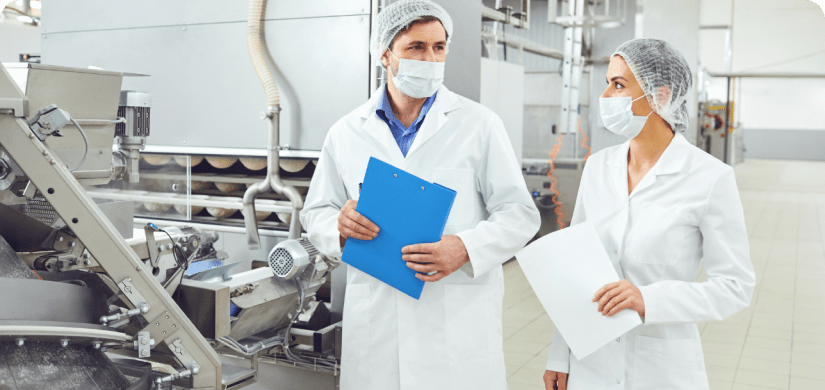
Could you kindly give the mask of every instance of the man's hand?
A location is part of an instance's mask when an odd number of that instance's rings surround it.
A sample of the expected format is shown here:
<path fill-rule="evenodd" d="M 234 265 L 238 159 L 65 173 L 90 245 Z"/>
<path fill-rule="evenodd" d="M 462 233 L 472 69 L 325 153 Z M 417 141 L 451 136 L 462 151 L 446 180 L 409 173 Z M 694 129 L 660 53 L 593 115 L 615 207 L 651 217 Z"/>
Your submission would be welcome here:
<path fill-rule="evenodd" d="M 347 238 L 350 237 L 361 240 L 371 240 L 377 236 L 380 230 L 378 226 L 373 223 L 365 217 L 355 211 L 358 202 L 354 200 L 349 200 L 341 210 L 338 220 L 338 228 L 340 235 L 340 241 L 342 249 Z"/>
<path fill-rule="evenodd" d="M 469 256 L 463 243 L 459 237 L 454 235 L 447 235 L 442 237 L 441 241 L 434 243 L 420 244 L 410 245 L 402 248 L 402 259 L 407 262 L 408 267 L 418 272 L 415 277 L 426 282 L 435 282 L 453 273 L 470 260 Z M 432 275 L 427 275 L 433 272 L 437 272 Z"/>
<path fill-rule="evenodd" d="M 640 316 L 645 317 L 645 307 L 642 295 L 639 289 L 627 280 L 620 281 L 608 284 L 601 288 L 595 295 L 592 301 L 599 302 L 598 311 L 607 316 L 612 316 L 624 309 L 630 309 L 636 311 Z"/>
<path fill-rule="evenodd" d="M 546 371 L 543 378 L 545 385 L 545 390 L 567 390 L 568 373 L 561 373 L 549 370 Z"/>

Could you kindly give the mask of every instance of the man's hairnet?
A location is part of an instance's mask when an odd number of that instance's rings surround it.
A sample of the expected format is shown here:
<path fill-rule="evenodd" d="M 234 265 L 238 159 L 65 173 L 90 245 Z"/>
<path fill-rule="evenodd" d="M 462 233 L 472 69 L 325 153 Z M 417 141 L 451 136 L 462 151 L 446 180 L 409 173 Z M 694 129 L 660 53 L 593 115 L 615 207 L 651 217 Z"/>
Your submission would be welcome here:
<path fill-rule="evenodd" d="M 398 33 L 414 20 L 424 16 L 431 16 L 437 18 L 441 23 L 445 29 L 448 37 L 447 43 L 449 44 L 453 30 L 453 24 L 451 18 L 443 8 L 431 1 L 425 0 L 402 0 L 386 6 L 378 15 L 371 34 L 370 45 L 370 51 L 373 58 L 377 63 L 380 63 L 380 58 Z"/>
<path fill-rule="evenodd" d="M 635 39 L 626 42 L 619 46 L 613 55 L 621 55 L 640 85 L 643 92 L 652 104 L 654 111 L 668 123 L 674 131 L 686 131 L 689 121 L 687 105 L 687 95 L 692 83 L 692 75 L 688 63 L 680 52 L 674 47 L 665 41 L 654 39 Z M 663 93 L 658 90 L 664 86 L 669 88 L 671 94 Z"/>

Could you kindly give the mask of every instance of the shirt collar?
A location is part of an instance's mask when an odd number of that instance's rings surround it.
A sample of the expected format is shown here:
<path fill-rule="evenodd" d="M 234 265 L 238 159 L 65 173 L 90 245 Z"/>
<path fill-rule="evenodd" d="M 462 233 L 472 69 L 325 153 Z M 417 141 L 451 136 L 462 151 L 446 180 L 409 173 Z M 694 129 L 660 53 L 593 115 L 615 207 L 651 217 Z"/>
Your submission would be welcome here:
<path fill-rule="evenodd" d="M 399 127 L 403 129 L 403 124 L 397 118 L 393 112 L 388 94 L 388 84 L 383 89 L 378 106 L 375 113 L 381 118 L 388 122 L 394 122 Z M 411 125 L 409 129 L 411 132 L 415 132 L 418 126 L 423 120 L 428 113 L 434 102 L 439 91 L 436 91 L 433 95 L 427 98 L 424 103 L 418 117 L 416 119 Z"/>

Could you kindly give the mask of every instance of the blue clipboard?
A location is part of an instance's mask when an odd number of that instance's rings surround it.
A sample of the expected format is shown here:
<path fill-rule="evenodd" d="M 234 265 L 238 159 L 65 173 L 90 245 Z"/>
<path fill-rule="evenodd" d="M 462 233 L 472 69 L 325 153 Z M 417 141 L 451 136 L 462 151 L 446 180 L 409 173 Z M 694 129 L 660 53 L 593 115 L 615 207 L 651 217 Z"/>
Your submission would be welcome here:
<path fill-rule="evenodd" d="M 373 157 L 369 161 L 364 180 L 362 184 L 356 211 L 377 225 L 381 229 L 377 237 L 370 241 L 348 238 L 342 256 L 344 262 L 384 282 L 415 299 L 419 299 L 425 283 L 414 276 L 417 272 L 406 266 L 406 262 L 402 260 L 402 248 L 410 244 L 431 243 L 440 241 L 456 195 L 455 191 L 446 187 L 429 182 Z"/>

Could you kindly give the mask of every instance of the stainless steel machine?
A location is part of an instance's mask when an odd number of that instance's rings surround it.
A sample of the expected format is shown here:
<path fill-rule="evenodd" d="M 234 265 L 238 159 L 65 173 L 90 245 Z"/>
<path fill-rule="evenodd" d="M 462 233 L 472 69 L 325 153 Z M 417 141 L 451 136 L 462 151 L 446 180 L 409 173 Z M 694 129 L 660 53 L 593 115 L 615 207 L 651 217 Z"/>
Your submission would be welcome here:
<path fill-rule="evenodd" d="M 329 305 L 318 298 L 329 295 L 328 276 L 337 263 L 320 255 L 307 241 L 299 239 L 286 240 L 272 248 L 269 260 L 246 272 L 229 273 L 239 262 L 215 247 L 221 238 L 213 231 L 188 227 L 162 229 L 150 223 L 133 235 L 132 202 L 115 202 L 94 198 L 92 194 L 105 194 L 108 187 L 137 185 L 148 179 L 140 175 L 139 151 L 150 134 L 149 95 L 121 89 L 124 72 L 28 64 L 0 67 L 0 191 L 0 287 L 4 298 L 0 318 L 0 357 L 4 389 L 44 388 L 68 381 L 85 389 L 140 389 L 177 387 L 213 389 L 245 388 L 257 380 L 259 359 L 322 371 L 336 372 L 338 364 L 335 354 L 336 327 L 331 321 Z M 37 371 L 45 363 L 54 369 Z"/>

